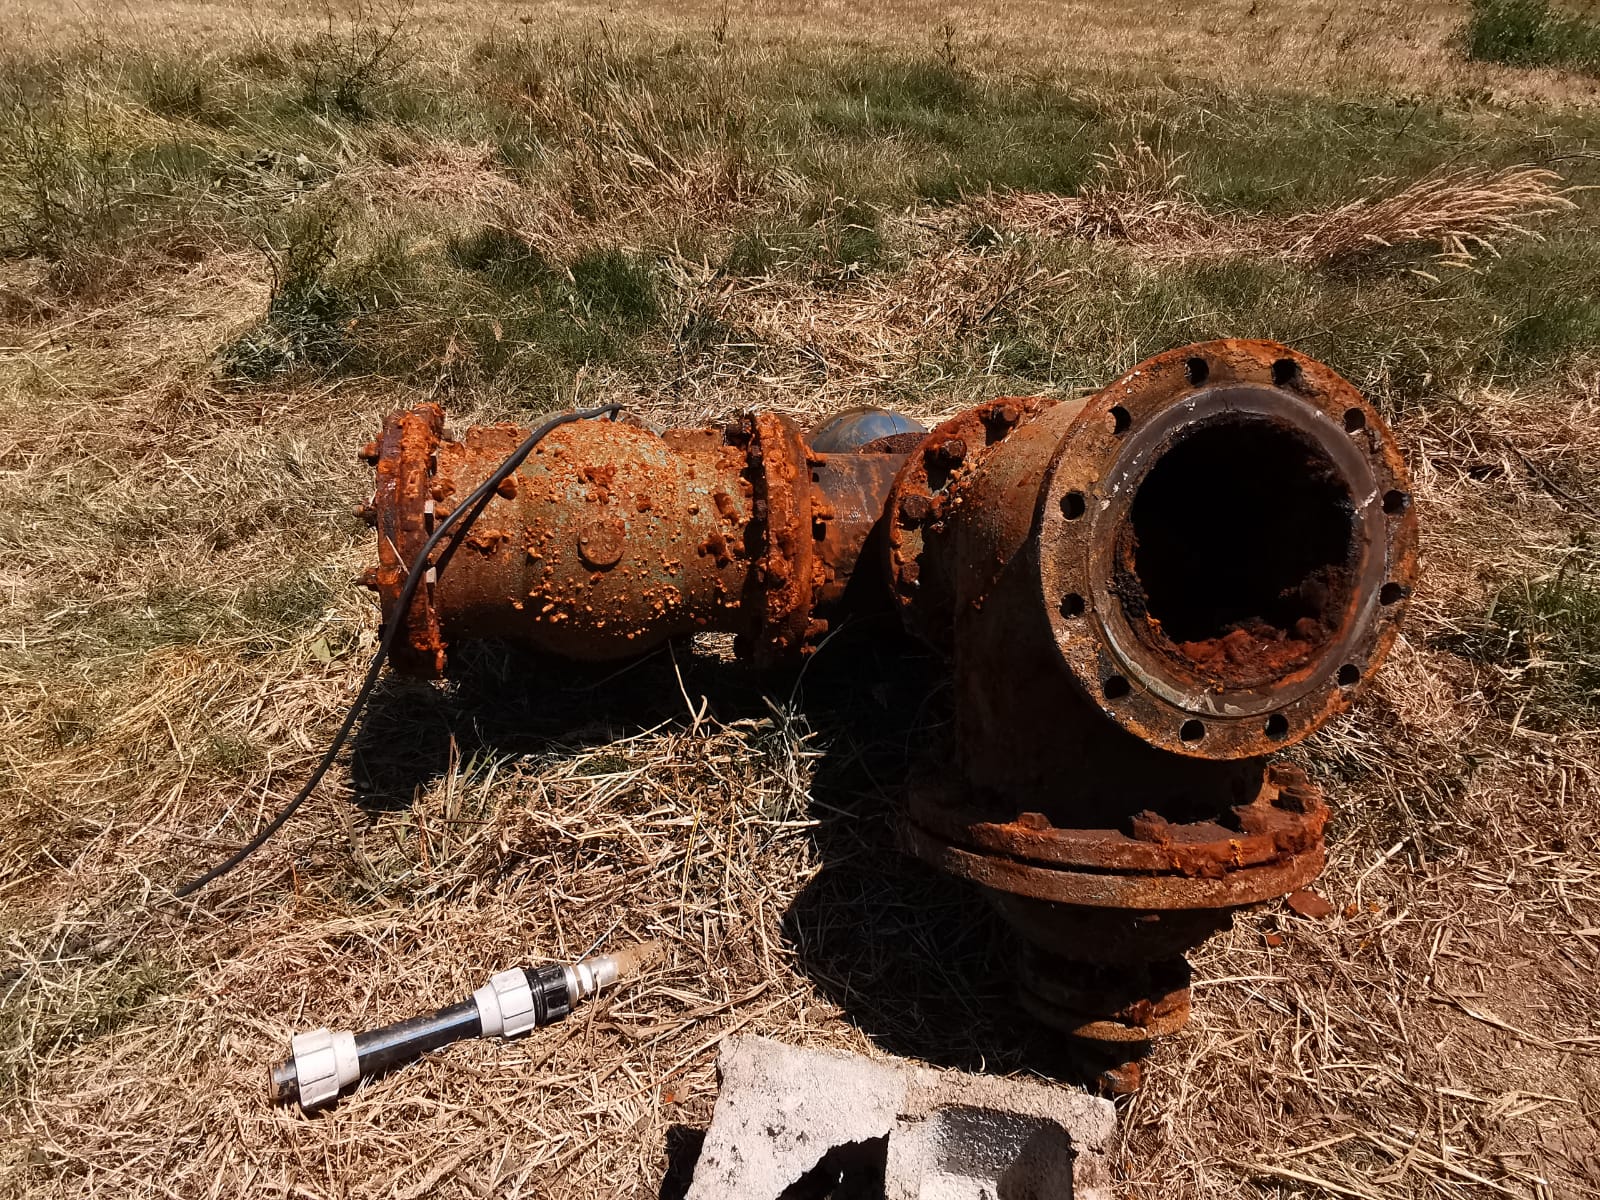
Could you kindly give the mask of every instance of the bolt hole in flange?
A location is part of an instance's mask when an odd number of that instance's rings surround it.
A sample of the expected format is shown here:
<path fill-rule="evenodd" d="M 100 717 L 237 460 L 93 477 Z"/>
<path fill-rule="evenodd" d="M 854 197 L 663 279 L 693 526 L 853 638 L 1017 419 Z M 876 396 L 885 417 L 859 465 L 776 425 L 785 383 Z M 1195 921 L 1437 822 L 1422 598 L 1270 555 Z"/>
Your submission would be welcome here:
<path fill-rule="evenodd" d="M 1398 602 L 1407 595 L 1407 588 L 1400 583 L 1391 581 L 1384 584 L 1380 590 L 1379 597 L 1381 604 L 1387 606 Z"/>
<path fill-rule="evenodd" d="M 1197 742 L 1204 738 L 1206 732 L 1206 728 L 1203 722 L 1197 719 L 1190 719 L 1182 724 L 1179 731 L 1180 739 L 1187 743 Z"/>
<path fill-rule="evenodd" d="M 1317 658 L 1337 636 L 1352 598 L 1359 547 L 1355 506 L 1348 486 L 1326 453 L 1302 433 L 1262 415 L 1234 414 L 1206 423 L 1181 435 L 1138 484 L 1120 540 L 1117 590 L 1133 633 L 1184 670 L 1230 690 L 1272 684 Z"/>
<path fill-rule="evenodd" d="M 1272 714 L 1265 723 L 1264 730 L 1267 737 L 1274 740 L 1280 740 L 1287 736 L 1289 729 L 1288 719 L 1282 714 Z"/>
<path fill-rule="evenodd" d="M 1352 687 L 1360 681 L 1361 675 L 1360 668 L 1354 664 L 1345 664 L 1337 671 L 1337 682 L 1342 687 Z"/>
<path fill-rule="evenodd" d="M 1272 378 L 1274 383 L 1281 387 L 1286 387 L 1295 383 L 1300 378 L 1300 366 L 1293 359 L 1281 358 L 1272 363 Z"/>
<path fill-rule="evenodd" d="M 1068 493 L 1062 497 L 1060 504 L 1063 515 L 1067 520 L 1076 520 L 1082 517 L 1086 509 L 1086 502 L 1082 493 L 1074 491 Z"/>
<path fill-rule="evenodd" d="M 1390 490 L 1385 493 L 1383 500 L 1383 509 L 1386 514 L 1393 516 L 1405 513 L 1410 508 L 1411 498 L 1407 493 L 1397 490 Z"/>
<path fill-rule="evenodd" d="M 1109 411 L 1113 421 L 1113 433 L 1119 436 L 1127 432 L 1132 423 L 1132 418 L 1128 409 L 1119 405 L 1112 407 Z"/>
<path fill-rule="evenodd" d="M 1129 682 L 1124 676 L 1113 674 L 1105 678 L 1102 685 L 1103 694 L 1107 699 L 1114 700 L 1123 698 L 1130 694 L 1131 687 Z"/>
<path fill-rule="evenodd" d="M 1086 606 L 1083 596 L 1077 593 L 1070 593 L 1063 597 L 1060 603 L 1060 611 L 1063 616 L 1070 618 L 1081 616 L 1084 612 Z"/>
<path fill-rule="evenodd" d="M 1186 372 L 1190 385 L 1197 386 L 1203 384 L 1209 376 L 1209 363 L 1203 357 L 1190 357 L 1186 363 Z"/>
<path fill-rule="evenodd" d="M 1365 413 L 1360 409 L 1352 407 L 1343 414 L 1343 424 L 1346 431 L 1353 434 L 1363 429 L 1366 423 Z"/>

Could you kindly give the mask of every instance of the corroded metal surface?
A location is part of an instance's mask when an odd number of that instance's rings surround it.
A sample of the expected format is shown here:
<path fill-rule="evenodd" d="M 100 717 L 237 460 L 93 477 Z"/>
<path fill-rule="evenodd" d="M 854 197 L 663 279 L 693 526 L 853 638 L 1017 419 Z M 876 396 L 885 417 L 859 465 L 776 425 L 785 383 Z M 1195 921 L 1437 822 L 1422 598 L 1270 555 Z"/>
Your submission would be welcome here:
<path fill-rule="evenodd" d="M 940 785 L 927 781 L 917 788 L 920 833 L 933 854 L 938 842 L 968 847 L 967 861 L 985 858 L 1001 860 L 1016 869 L 1017 893 L 1082 905 L 1149 908 L 1231 906 L 1265 899 L 1310 881 L 1320 868 L 1323 834 L 1328 812 L 1319 792 L 1288 765 L 1274 769 L 1255 798 L 1209 820 L 1173 820 L 1151 809 L 1133 813 L 1117 828 L 1057 828 L 1045 814 L 1029 811 L 999 823 L 966 802 L 961 787 L 947 784 L 944 798 L 929 794 Z M 945 868 L 989 884 L 991 868 L 979 868 L 976 875 L 952 860 Z"/>
<path fill-rule="evenodd" d="M 551 434 L 491 501 L 442 575 L 428 580 L 407 617 L 402 667 L 438 674 L 451 640 L 492 634 L 579 659 L 626 656 L 698 628 L 732 631 L 743 655 L 776 664 L 805 653 L 850 604 L 893 603 L 908 629 L 952 658 L 957 729 L 907 788 L 901 834 L 909 851 L 978 887 L 1022 939 L 1021 1004 L 1060 1031 L 1121 1047 L 1180 1027 L 1189 1013 L 1187 950 L 1226 925 L 1235 910 L 1305 886 L 1323 870 L 1326 803 L 1301 770 L 1266 760 L 1342 711 L 1391 646 L 1416 575 L 1416 521 L 1401 455 L 1377 412 L 1330 369 L 1273 342 L 1216 341 L 1160 354 L 1083 399 L 1004 397 L 978 404 L 925 434 L 892 412 L 845 413 L 807 438 L 788 417 L 758 411 L 723 428 L 653 432 L 620 423 L 570 423 Z M 509 425 L 474 429 L 451 441 L 432 405 L 393 416 L 367 455 L 377 466 L 378 567 L 369 577 L 392 620 L 400 585 L 436 520 L 469 493 L 525 436 Z"/>
<path fill-rule="evenodd" d="M 362 457 L 376 467 L 375 493 L 366 512 L 378 531 L 378 566 L 363 577 L 363 581 L 381 593 L 386 621 L 393 620 L 395 604 L 409 568 L 432 531 L 431 479 L 433 454 L 443 430 L 443 412 L 437 405 L 428 404 L 390 418 L 385 424 L 380 440 L 362 450 Z M 424 582 L 405 617 L 406 637 L 396 641 L 391 660 L 400 669 L 423 674 L 438 674 L 445 665 L 444 645 L 432 599 L 432 582 Z"/>
<path fill-rule="evenodd" d="M 445 669 L 447 644 L 464 638 L 499 637 L 572 658 L 599 660 L 634 655 L 675 636 L 708 629 L 735 633 L 757 661 L 772 662 L 799 655 L 828 627 L 821 613 L 841 597 L 904 456 L 891 453 L 816 454 L 788 418 L 761 412 L 723 429 L 673 430 L 660 434 L 633 425 L 601 421 L 568 423 L 549 434 L 487 504 L 445 570 L 427 578 L 406 616 L 407 638 L 396 649 L 396 665 L 416 673 L 437 675 Z M 527 431 L 510 425 L 477 427 L 448 439 L 438 406 L 426 405 L 389 417 L 379 440 L 363 453 L 377 465 L 377 488 L 367 512 L 379 530 L 379 566 L 367 576 L 392 621 L 404 578 L 437 521 L 468 496 L 524 439 Z"/>
<path fill-rule="evenodd" d="M 1395 635 L 1416 571 L 1416 525 L 1404 463 L 1380 417 L 1348 383 L 1320 364 L 1274 343 L 1226 341 L 1185 348 L 1152 358 L 1096 395 L 1062 443 L 1041 493 L 1038 581 L 1063 659 L 1082 690 L 1111 720 L 1162 749 L 1209 758 L 1258 756 L 1292 744 L 1347 707 L 1356 688 L 1382 660 Z M 1129 685 L 1119 696 L 1106 694 L 1112 679 Z"/>
<path fill-rule="evenodd" d="M 1188 1011 L 1183 953 L 1227 921 L 1229 912 L 1305 886 L 1323 870 L 1327 809 L 1318 790 L 1292 766 L 1266 767 L 1264 755 L 1301 739 L 1345 707 L 1388 650 L 1414 579 L 1416 531 L 1402 460 L 1378 414 L 1329 369 L 1272 343 L 1215 342 L 1152 358 L 1093 396 L 1056 405 L 1012 398 L 981 405 L 940 425 L 908 460 L 891 493 L 886 568 L 909 627 L 953 657 L 957 728 L 952 762 L 923 774 L 908 787 L 903 840 L 912 853 L 982 889 L 1024 939 L 1023 1001 L 1031 1012 L 1078 1037 L 1125 1043 L 1173 1029 Z"/>
<path fill-rule="evenodd" d="M 909 455 L 890 492 L 885 522 L 890 583 L 908 629 L 938 648 L 951 651 L 955 596 L 955 574 L 963 559 L 949 542 L 955 509 L 963 503 L 955 489 L 961 480 L 972 475 L 989 448 L 1009 437 L 1014 430 L 1057 403 L 1051 398 L 1005 397 L 982 404 L 938 425 Z M 995 512 L 985 516 L 1003 518 L 1012 514 Z"/>
<path fill-rule="evenodd" d="M 816 606 L 823 611 L 842 601 L 856 574 L 857 561 L 869 555 L 868 547 L 880 527 L 886 496 L 904 459 L 904 454 L 876 452 L 813 454 L 810 461 L 815 492 L 812 511 L 812 532 L 821 569 Z"/>
<path fill-rule="evenodd" d="M 742 424 L 738 437 L 746 449 L 753 492 L 752 549 L 756 564 L 747 584 L 747 600 L 757 620 L 750 641 L 750 655 L 759 662 L 770 663 L 792 657 L 809 639 L 826 632 L 826 624 L 812 616 L 812 597 L 824 571 L 815 549 L 812 526 L 813 484 L 808 450 L 798 426 L 781 415 L 763 412 L 749 415 Z"/>

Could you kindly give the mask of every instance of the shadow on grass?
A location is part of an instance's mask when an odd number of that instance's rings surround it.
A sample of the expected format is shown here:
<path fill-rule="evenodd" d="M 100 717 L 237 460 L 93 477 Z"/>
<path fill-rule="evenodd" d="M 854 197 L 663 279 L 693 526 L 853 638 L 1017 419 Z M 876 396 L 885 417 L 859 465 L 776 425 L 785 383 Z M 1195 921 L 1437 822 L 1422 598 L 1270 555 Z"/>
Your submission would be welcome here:
<path fill-rule="evenodd" d="M 709 701 L 711 715 L 724 722 L 769 715 L 769 704 L 796 699 L 822 753 L 813 763 L 809 815 L 820 868 L 783 916 L 782 931 L 799 969 L 884 1051 L 936 1065 L 975 1071 L 1023 1070 L 1087 1085 L 1104 1065 L 1081 1060 L 1057 1037 L 1037 1028 L 1015 1007 L 1010 935 L 973 889 L 902 853 L 895 837 L 895 810 L 911 767 L 951 737 L 946 666 L 940 658 L 900 634 L 888 613 L 855 621 L 810 659 L 802 672 L 763 672 L 689 652 L 663 650 L 625 664 L 576 664 L 509 654 L 492 647 L 467 648 L 446 691 L 420 684 L 393 684 L 375 701 L 357 739 L 353 776 L 359 804 L 375 812 L 409 805 L 417 790 L 449 771 L 453 737 L 463 757 L 477 750 L 496 756 L 548 752 L 552 739 L 565 747 L 602 747 L 618 737 L 683 716 L 685 694 Z"/>

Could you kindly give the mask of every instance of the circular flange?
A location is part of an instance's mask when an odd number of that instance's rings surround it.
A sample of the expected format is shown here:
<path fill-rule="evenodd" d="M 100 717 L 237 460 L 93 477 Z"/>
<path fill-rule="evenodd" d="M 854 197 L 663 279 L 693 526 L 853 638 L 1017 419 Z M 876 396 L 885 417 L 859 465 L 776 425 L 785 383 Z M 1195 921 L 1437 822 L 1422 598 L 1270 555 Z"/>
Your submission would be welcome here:
<path fill-rule="evenodd" d="M 1082 962 L 1062 961 L 1025 949 L 1019 969 L 1019 1003 L 1038 1020 L 1070 1036 L 1099 1042 L 1136 1043 L 1177 1032 L 1187 1023 L 1191 1011 L 1190 970 L 1184 959 L 1144 964 L 1142 969 L 1130 971 L 1125 967 L 1112 976 Z"/>
<path fill-rule="evenodd" d="M 751 639 L 754 657 L 761 663 L 781 662 L 801 653 L 813 631 L 812 608 L 817 579 L 812 530 L 812 474 L 807 447 L 800 429 L 788 418 L 769 412 L 755 412 L 748 417 L 750 475 L 761 545 L 755 569 L 751 572 L 747 598 L 760 618 Z"/>
<path fill-rule="evenodd" d="M 1216 879 L 1243 869 L 1277 864 L 1321 845 L 1329 812 L 1318 789 L 1306 782 L 1302 773 L 1274 765 L 1255 798 L 1213 821 L 1172 822 L 1151 811 L 1133 815 L 1124 829 L 1055 827 L 1041 812 L 1023 812 L 1010 821 L 995 821 L 962 800 L 964 788 L 930 776 L 916 780 L 910 788 L 908 815 L 934 837 L 988 855 L 1040 866 L 1046 871 L 1079 870 L 1099 875 L 1109 872 Z"/>
<path fill-rule="evenodd" d="M 1243 867 L 1213 878 L 1176 875 L 1142 875 L 1063 869 L 975 852 L 946 841 L 918 826 L 908 825 L 903 832 L 910 851 L 943 871 L 998 891 L 1010 892 L 1056 903 L 1096 908 L 1138 909 L 1154 911 L 1240 907 L 1290 892 L 1319 876 L 1325 864 L 1325 850 L 1321 841 L 1304 852 L 1254 866 Z"/>
<path fill-rule="evenodd" d="M 1348 705 L 1356 686 L 1373 672 L 1391 645 L 1415 577 L 1417 533 L 1407 477 L 1398 448 L 1381 419 L 1352 386 L 1328 368 L 1276 343 L 1226 340 L 1190 346 L 1154 357 L 1092 397 L 1063 439 L 1050 468 L 1035 516 L 1040 590 L 1059 650 L 1078 687 L 1111 719 L 1155 746 L 1193 757 L 1232 759 L 1269 754 L 1302 738 Z M 1270 447 L 1267 461 L 1231 461 L 1232 471 L 1269 470 L 1298 487 L 1298 470 L 1318 488 L 1319 520 L 1343 520 L 1339 556 L 1300 586 L 1317 589 L 1324 612 L 1308 626 L 1219 629 L 1206 640 L 1181 641 L 1167 633 L 1142 588 L 1136 500 L 1168 456 L 1220 431 L 1239 445 Z M 1208 511 L 1208 490 L 1233 481 L 1206 477 L 1204 461 L 1184 475 L 1176 492 L 1169 471 L 1161 486 L 1200 536 L 1231 538 L 1241 513 Z M 1190 591 L 1216 586 L 1197 570 L 1180 581 Z"/>
<path fill-rule="evenodd" d="M 432 489 L 435 455 L 443 430 L 443 412 L 431 402 L 387 417 L 379 441 L 362 454 L 376 466 L 375 494 L 369 508 L 377 525 L 379 565 L 369 576 L 380 596 L 385 626 L 395 621 L 400 595 L 408 572 L 434 529 Z M 434 580 L 425 577 L 405 614 L 405 637 L 396 639 L 390 654 L 397 665 L 412 674 L 442 676 L 446 661 L 445 644 L 433 602 Z"/>
<path fill-rule="evenodd" d="M 1007 437 L 1013 430 L 1058 403 L 1052 397 L 1001 397 L 972 407 L 937 425 L 910 454 L 895 479 L 887 505 L 887 552 L 892 593 L 908 628 L 933 646 L 950 650 L 955 604 L 955 585 L 947 555 L 924 553 L 928 546 L 944 536 L 954 487 L 980 464 L 987 450 Z"/>

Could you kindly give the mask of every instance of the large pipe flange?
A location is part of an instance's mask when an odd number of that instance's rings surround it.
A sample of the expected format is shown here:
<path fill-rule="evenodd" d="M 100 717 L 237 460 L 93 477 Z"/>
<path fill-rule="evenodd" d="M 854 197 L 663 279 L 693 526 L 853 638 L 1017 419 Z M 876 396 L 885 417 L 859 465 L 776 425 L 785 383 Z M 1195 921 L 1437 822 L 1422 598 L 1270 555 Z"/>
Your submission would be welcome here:
<path fill-rule="evenodd" d="M 993 448 L 1058 403 L 1051 397 L 1001 397 L 967 410 L 937 425 L 906 460 L 890 492 L 886 515 L 887 556 L 892 593 L 908 628 L 922 639 L 947 652 L 951 652 L 959 557 L 947 540 L 952 536 L 954 510 L 960 505 L 959 484 L 973 476 Z"/>
<path fill-rule="evenodd" d="M 1217 341 L 1158 355 L 1095 395 L 1061 444 L 1038 502 L 1039 585 L 1061 655 L 1086 697 L 1114 722 L 1153 745 L 1184 755 L 1221 759 L 1261 756 L 1292 744 L 1347 707 L 1356 688 L 1377 668 L 1394 638 L 1416 573 L 1417 528 L 1405 468 L 1392 434 L 1350 384 L 1326 367 L 1274 342 Z"/>

